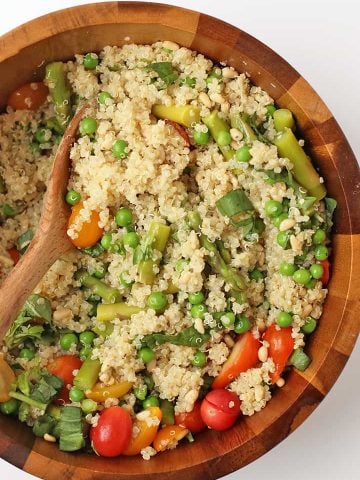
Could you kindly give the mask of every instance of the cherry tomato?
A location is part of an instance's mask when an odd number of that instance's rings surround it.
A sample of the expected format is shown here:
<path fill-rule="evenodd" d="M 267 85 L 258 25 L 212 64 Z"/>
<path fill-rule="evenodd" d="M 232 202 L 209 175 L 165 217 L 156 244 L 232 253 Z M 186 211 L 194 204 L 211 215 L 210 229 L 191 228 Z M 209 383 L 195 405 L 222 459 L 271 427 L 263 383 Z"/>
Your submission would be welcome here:
<path fill-rule="evenodd" d="M 150 412 L 150 417 L 157 418 L 158 421 L 151 422 L 150 426 L 148 421 L 137 418 L 134 423 L 134 429 L 137 433 L 135 437 L 132 436 L 129 444 L 126 448 L 122 453 L 127 456 L 131 456 L 139 454 L 143 448 L 149 447 L 154 440 L 158 431 L 162 417 L 162 413 L 160 407 L 150 407 L 145 410 Z M 140 412 L 141 417 L 142 412 Z"/>
<path fill-rule="evenodd" d="M 71 241 L 76 247 L 83 248 L 87 248 L 92 246 L 97 243 L 102 236 L 103 230 L 98 224 L 100 219 L 98 211 L 91 211 L 90 221 L 82 223 L 81 229 L 77 231 L 77 235 L 78 235 L 76 239 L 71 239 Z M 80 202 L 72 207 L 72 212 L 70 216 L 68 224 L 68 228 L 71 228 L 73 224 L 77 223 L 78 217 L 80 213 L 81 209 L 83 209 L 83 204 L 84 203 Z"/>
<path fill-rule="evenodd" d="M 9 393 L 11 389 L 11 385 L 15 380 L 15 375 L 12 369 L 4 359 L 0 355 L 0 402 L 4 402 L 10 400 Z"/>
<path fill-rule="evenodd" d="M 263 336 L 263 339 L 269 343 L 268 354 L 273 360 L 275 364 L 275 372 L 269 374 L 273 384 L 279 379 L 288 359 L 294 348 L 294 340 L 291 335 L 292 331 L 292 327 L 278 328 L 275 323 L 268 327 Z"/>
<path fill-rule="evenodd" d="M 201 406 L 201 413 L 202 419 L 208 427 L 218 431 L 226 430 L 233 425 L 240 414 L 240 400 L 236 394 L 226 389 L 217 389 L 209 392 L 203 400 Z"/>
<path fill-rule="evenodd" d="M 83 362 L 77 357 L 70 355 L 63 355 L 56 358 L 47 366 L 47 370 L 52 374 L 60 378 L 64 381 L 64 386 L 55 402 L 60 405 L 62 405 L 69 402 L 69 391 L 66 385 L 72 385 L 74 377 L 73 371 L 80 369 Z"/>
<path fill-rule="evenodd" d="M 179 441 L 185 437 L 188 434 L 189 430 L 181 426 L 177 425 L 167 425 L 158 431 L 153 443 L 154 448 L 158 452 L 173 448 L 177 445 Z"/>
<path fill-rule="evenodd" d="M 241 373 L 255 366 L 258 362 L 258 351 L 261 345 L 258 339 L 255 338 L 251 332 L 247 332 L 239 337 L 228 359 L 223 366 L 219 374 L 215 379 L 212 385 L 213 390 L 226 387 L 231 381 Z"/>
<path fill-rule="evenodd" d="M 14 266 L 17 264 L 20 258 L 20 255 L 16 247 L 13 247 L 7 250 L 7 251 L 12 260 L 13 260 Z"/>
<path fill-rule="evenodd" d="M 175 415 L 175 422 L 176 424 L 188 429 L 191 433 L 196 433 L 200 432 L 206 428 L 206 425 L 202 419 L 201 414 L 201 401 L 197 401 L 194 405 L 193 411 L 189 412 L 185 412 Z"/>
<path fill-rule="evenodd" d="M 323 269 L 323 274 L 320 280 L 322 282 L 323 286 L 326 286 L 328 284 L 330 277 L 330 263 L 328 259 L 324 260 L 319 263 L 322 265 Z"/>
<path fill-rule="evenodd" d="M 130 415 L 124 408 L 117 406 L 113 406 L 103 410 L 100 416 L 96 426 L 92 426 L 90 430 L 90 437 L 91 443 L 96 453 L 101 456 L 108 457 L 114 457 L 122 454 L 129 444 L 132 436 L 132 423 Z"/>
<path fill-rule="evenodd" d="M 8 100 L 8 106 L 15 110 L 29 110 L 36 111 L 46 100 L 48 93 L 49 93 L 48 88 L 43 82 L 32 82 L 24 85 L 13 91 Z"/>
<path fill-rule="evenodd" d="M 189 147 L 190 145 L 190 141 L 189 136 L 185 128 L 181 125 L 173 121 L 166 119 L 165 118 L 165 123 L 172 126 L 176 131 L 183 139 L 185 143 L 185 145 Z"/>

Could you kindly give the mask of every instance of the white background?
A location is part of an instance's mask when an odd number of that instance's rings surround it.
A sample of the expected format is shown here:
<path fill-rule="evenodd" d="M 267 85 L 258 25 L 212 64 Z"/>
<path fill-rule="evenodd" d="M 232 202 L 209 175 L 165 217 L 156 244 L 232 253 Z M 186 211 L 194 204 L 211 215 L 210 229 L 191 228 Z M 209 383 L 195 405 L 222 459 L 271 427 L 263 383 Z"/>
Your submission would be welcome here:
<path fill-rule="evenodd" d="M 166 0 L 171 4 L 199 10 L 227 21 L 246 31 L 265 43 L 291 63 L 314 87 L 334 114 L 346 135 L 358 159 L 360 159 L 360 90 L 359 86 L 360 70 L 359 44 L 360 38 L 358 21 L 360 13 L 358 0 L 197 0 Z M 360 349 L 358 344 L 344 371 L 329 394 L 308 420 L 283 442 L 265 455 L 248 466 L 224 478 L 228 480 L 252 480 L 265 477 L 269 480 L 356 480 L 360 478 L 359 432 L 360 428 L 360 394 L 359 379 Z M 12 0 L 2 4 L 0 20 L 0 35 L 31 19 L 54 10 L 90 2 L 78 0 L 57 0 L 39 1 Z M 27 480 L 35 478 L 17 469 L 0 459 L 0 478 L 4 480 Z"/>

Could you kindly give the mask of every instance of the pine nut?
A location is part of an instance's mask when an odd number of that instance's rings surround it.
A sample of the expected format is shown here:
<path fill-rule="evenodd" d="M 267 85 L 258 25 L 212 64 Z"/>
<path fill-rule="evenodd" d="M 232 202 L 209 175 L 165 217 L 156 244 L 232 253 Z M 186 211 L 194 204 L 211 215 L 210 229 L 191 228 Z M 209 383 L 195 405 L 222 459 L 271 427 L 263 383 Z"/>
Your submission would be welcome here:
<path fill-rule="evenodd" d="M 225 99 L 224 98 L 221 94 L 217 93 L 213 93 L 212 95 L 211 93 L 211 100 L 216 103 L 221 104 L 225 103 Z"/>
<path fill-rule="evenodd" d="M 178 44 L 174 42 L 170 41 L 164 41 L 163 43 L 163 47 L 167 49 L 169 49 L 175 51 L 179 49 L 180 48 Z"/>
<path fill-rule="evenodd" d="M 199 100 L 205 107 L 210 108 L 211 108 L 212 104 L 210 99 L 208 95 L 204 92 L 200 92 L 200 93 L 198 97 Z"/>
<path fill-rule="evenodd" d="M 242 140 L 243 136 L 243 135 L 239 130 L 235 128 L 231 128 L 230 131 L 231 138 L 236 141 L 238 141 Z"/>
<path fill-rule="evenodd" d="M 300 252 L 302 247 L 302 245 L 300 241 L 293 235 L 291 235 L 290 238 L 290 242 L 292 249 L 296 252 Z"/>
<path fill-rule="evenodd" d="M 257 325 L 259 332 L 262 333 L 266 330 L 266 325 L 264 321 L 262 320 L 258 320 Z"/>
<path fill-rule="evenodd" d="M 231 67 L 225 67 L 224 69 L 223 67 L 222 74 L 224 78 L 226 78 L 231 79 L 236 77 L 237 76 L 237 72 Z"/>
<path fill-rule="evenodd" d="M 224 337 L 224 341 L 226 345 L 230 348 L 232 348 L 235 344 L 235 343 L 232 337 L 228 334 L 227 333 Z"/>
<path fill-rule="evenodd" d="M 276 382 L 276 385 L 280 388 L 282 388 L 285 384 L 285 380 L 283 378 L 279 378 Z"/>
<path fill-rule="evenodd" d="M 49 442 L 54 443 L 56 442 L 56 438 L 53 436 L 47 433 L 45 433 L 43 438 L 44 438 L 45 441 Z"/>
<path fill-rule="evenodd" d="M 296 223 L 297 222 L 293 219 L 285 219 L 280 223 L 279 230 L 282 232 L 291 229 Z"/>
<path fill-rule="evenodd" d="M 262 362 L 266 362 L 268 358 L 268 351 L 266 347 L 265 346 L 261 346 L 258 351 L 258 359 Z"/>
<path fill-rule="evenodd" d="M 194 326 L 197 331 L 201 334 L 204 334 L 205 332 L 204 325 L 202 319 L 198 318 L 195 318 L 194 321 Z"/>
<path fill-rule="evenodd" d="M 56 321 L 62 321 L 70 319 L 72 319 L 72 313 L 71 309 L 62 307 L 59 307 L 58 309 L 54 311 L 53 315 L 53 319 Z"/>

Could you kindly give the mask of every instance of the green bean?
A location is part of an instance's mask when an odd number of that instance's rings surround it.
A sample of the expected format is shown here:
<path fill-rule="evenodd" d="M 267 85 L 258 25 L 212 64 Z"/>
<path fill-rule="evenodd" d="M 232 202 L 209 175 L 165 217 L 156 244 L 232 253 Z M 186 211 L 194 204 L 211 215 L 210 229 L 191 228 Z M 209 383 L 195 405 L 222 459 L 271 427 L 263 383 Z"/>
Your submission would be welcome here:
<path fill-rule="evenodd" d="M 243 134 L 244 140 L 247 144 L 250 144 L 256 140 L 257 140 L 257 138 L 256 134 L 249 124 L 246 117 L 246 114 L 242 113 L 244 114 L 234 114 L 230 116 L 231 126 L 232 128 L 236 128 L 237 129 Z"/>
<path fill-rule="evenodd" d="M 274 142 L 278 149 L 280 156 L 287 158 L 292 162 L 293 168 L 291 171 L 296 181 L 302 185 L 307 190 L 311 196 L 316 197 L 317 200 L 320 200 L 326 196 L 326 190 L 324 184 L 320 182 L 320 177 L 313 166 L 310 159 L 299 144 L 291 129 L 286 128 L 283 132 L 279 133 Z"/>
<path fill-rule="evenodd" d="M 116 318 L 125 319 L 130 318 L 134 314 L 139 313 L 142 309 L 142 308 L 124 303 L 115 303 L 111 304 L 99 304 L 97 308 L 97 321 L 105 322 L 110 321 Z"/>
<path fill-rule="evenodd" d="M 157 104 L 152 106 L 152 114 L 156 117 L 160 119 L 167 119 L 173 121 L 182 125 L 189 128 L 196 123 L 200 123 L 200 109 L 191 105 L 179 105 L 181 106 L 173 105 L 167 106 L 165 105 Z"/>
<path fill-rule="evenodd" d="M 295 123 L 293 115 L 291 111 L 287 109 L 277 109 L 273 114 L 274 124 L 275 128 L 278 132 L 282 132 L 286 129 L 284 128 L 289 128 L 293 130 L 295 126 Z"/>
<path fill-rule="evenodd" d="M 70 119 L 71 109 L 70 100 L 71 92 L 67 84 L 66 75 L 64 71 L 64 64 L 61 62 L 52 62 L 47 65 L 46 68 L 45 80 L 48 87 L 53 102 L 57 120 L 63 132 L 65 129 Z"/>
<path fill-rule="evenodd" d="M 212 136 L 217 144 L 218 144 L 219 148 L 226 160 L 230 160 L 235 155 L 235 150 L 231 149 L 228 144 L 224 145 L 222 140 L 224 136 L 224 132 L 228 137 L 230 134 L 230 127 L 226 121 L 219 116 L 217 111 L 213 111 L 213 112 L 203 119 L 204 124 L 207 126 Z"/>
<path fill-rule="evenodd" d="M 89 274 L 81 272 L 79 276 L 79 279 L 82 285 L 90 289 L 93 294 L 97 295 L 107 302 L 110 303 L 115 303 L 121 301 L 121 296 L 120 292 L 116 289 L 109 286 L 105 283 Z"/>

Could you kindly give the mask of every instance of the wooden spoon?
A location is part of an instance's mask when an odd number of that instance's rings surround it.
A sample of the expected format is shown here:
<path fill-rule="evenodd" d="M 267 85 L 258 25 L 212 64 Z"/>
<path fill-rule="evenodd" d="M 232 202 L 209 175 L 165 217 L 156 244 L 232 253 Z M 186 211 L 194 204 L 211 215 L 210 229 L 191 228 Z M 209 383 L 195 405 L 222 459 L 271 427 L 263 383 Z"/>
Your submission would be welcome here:
<path fill-rule="evenodd" d="M 73 247 L 67 235 L 67 224 L 70 214 L 69 207 L 64 200 L 70 173 L 70 159 L 69 152 L 79 123 L 88 105 L 84 105 L 73 117 L 65 131 L 54 160 L 53 166 L 44 200 L 42 212 L 36 233 L 25 254 L 10 273 L 0 289 L 0 341 L 3 339 L 11 323 L 30 294 L 50 267 L 60 256 L 68 251 Z"/>

